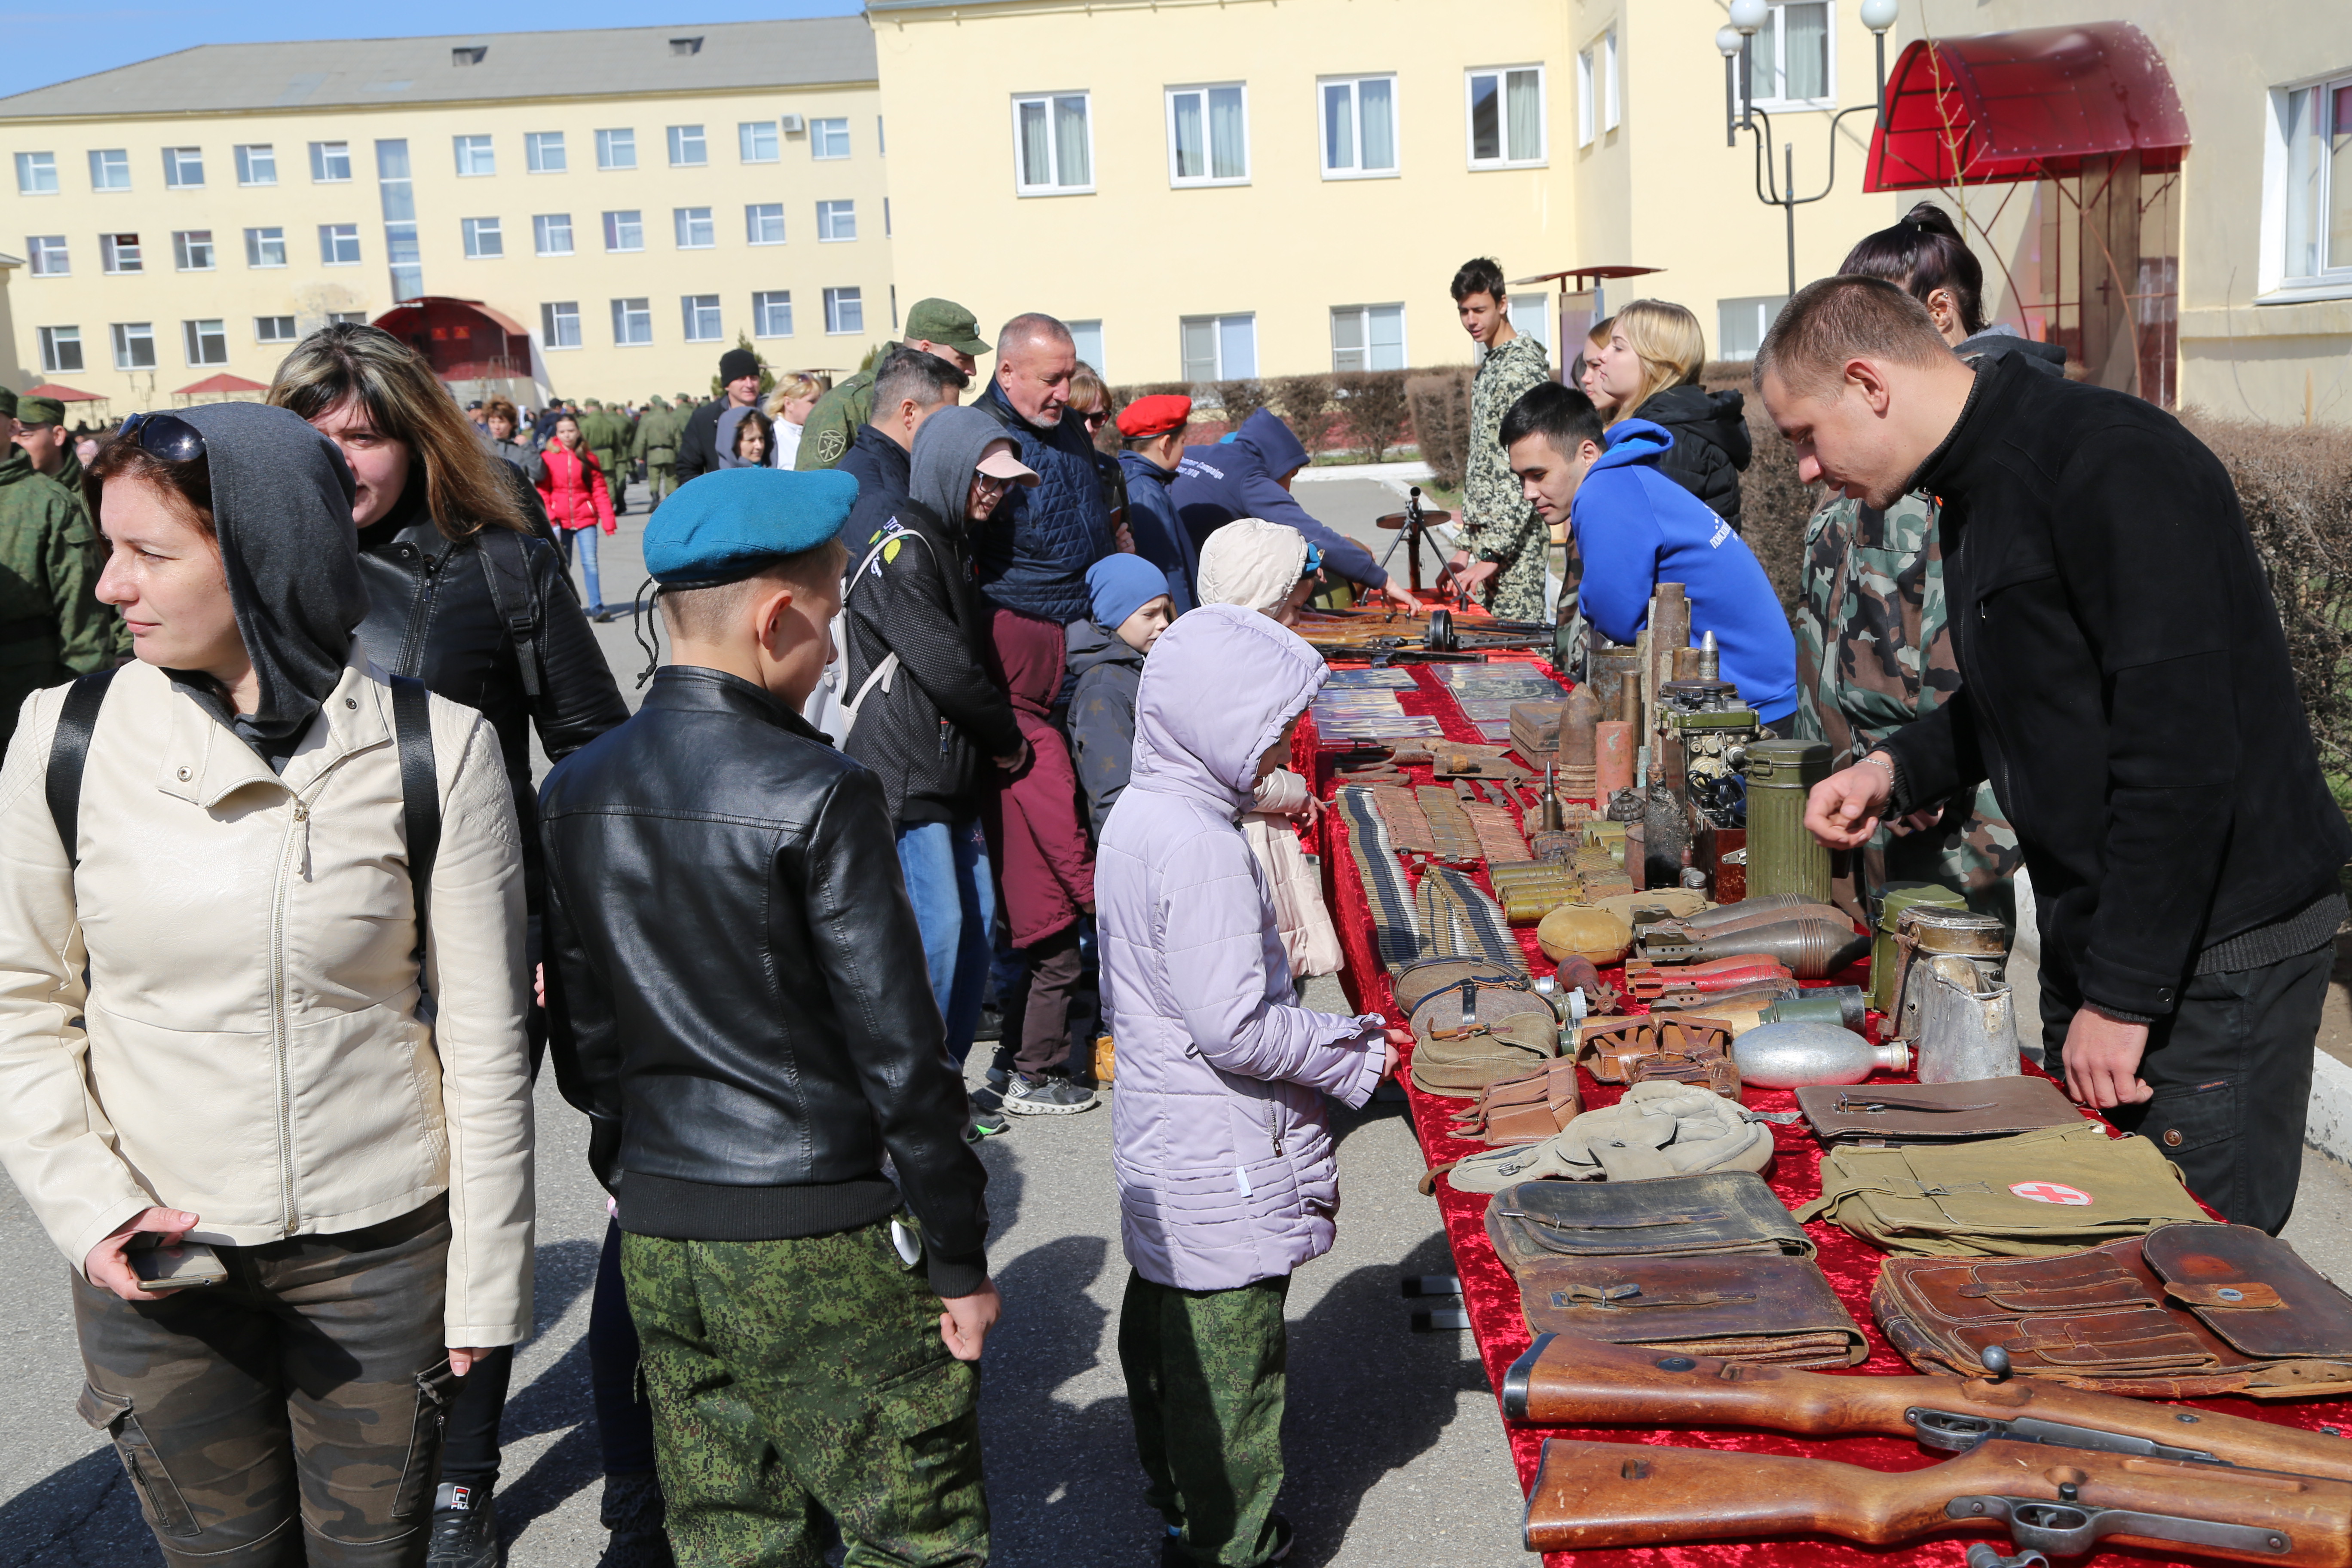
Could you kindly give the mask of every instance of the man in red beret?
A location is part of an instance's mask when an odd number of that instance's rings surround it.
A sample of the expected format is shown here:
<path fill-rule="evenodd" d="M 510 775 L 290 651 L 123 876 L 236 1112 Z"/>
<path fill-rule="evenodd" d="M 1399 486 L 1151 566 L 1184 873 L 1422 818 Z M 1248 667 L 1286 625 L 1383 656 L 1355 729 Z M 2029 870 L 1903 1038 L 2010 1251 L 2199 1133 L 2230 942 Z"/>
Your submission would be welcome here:
<path fill-rule="evenodd" d="M 1177 614 L 1194 607 L 1198 554 L 1188 531 L 1181 525 L 1170 491 L 1183 451 L 1192 400 L 1179 395 L 1156 395 L 1137 399 L 1123 409 L 1116 421 L 1123 442 L 1119 460 L 1126 478 L 1129 502 L 1129 525 L 1137 553 L 1162 570 Z"/>

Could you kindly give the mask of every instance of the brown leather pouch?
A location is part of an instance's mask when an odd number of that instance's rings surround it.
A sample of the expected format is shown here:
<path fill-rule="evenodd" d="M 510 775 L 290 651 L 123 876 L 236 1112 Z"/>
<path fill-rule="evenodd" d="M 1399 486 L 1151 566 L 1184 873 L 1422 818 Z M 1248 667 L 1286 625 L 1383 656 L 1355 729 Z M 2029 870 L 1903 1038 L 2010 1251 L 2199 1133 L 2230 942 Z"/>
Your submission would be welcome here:
<path fill-rule="evenodd" d="M 1559 1332 L 1598 1341 L 1702 1353 L 1732 1361 L 1801 1367 L 1852 1366 L 1867 1358 L 1867 1344 L 1815 1261 L 1782 1255 L 1715 1255 L 1542 1260 L 1529 1263 L 1517 1273 L 1525 1318 L 1533 1333 Z"/>
<path fill-rule="evenodd" d="M 1997 1344 L 2008 1354 L 2013 1372 L 2126 1395 L 2176 1399 L 2236 1392 L 2263 1399 L 2352 1392 L 2352 1302 L 2284 1244 L 2251 1227 L 2179 1223 L 2081 1252 L 2018 1259 L 1889 1258 L 1873 1295 L 1873 1310 L 1895 1347 L 1923 1371 L 1984 1375 L 1983 1351 Z"/>
<path fill-rule="evenodd" d="M 1565 1129 L 1580 1110 L 1577 1076 L 1573 1062 L 1557 1058 L 1536 1070 L 1488 1084 L 1473 1105 L 1451 1115 L 1448 1129 L 1457 1137 L 1479 1139 L 1492 1147 L 1540 1142 Z"/>
<path fill-rule="evenodd" d="M 1958 1083 L 1822 1086 L 1797 1089 L 1797 1104 L 1817 1136 L 1827 1142 L 1871 1145 L 1954 1142 L 2014 1134 L 2040 1128 L 2070 1125 L 2084 1118 L 2051 1079 L 2021 1076 Z"/>
<path fill-rule="evenodd" d="M 1411 1016 L 1415 1043 L 1410 1068 L 1413 1082 L 1427 1093 L 1448 1098 L 1473 1098 L 1498 1079 L 1519 1076 L 1559 1055 L 1558 1017 L 1548 1002 L 1526 990 L 1479 987 L 1475 994 L 1473 1021 L 1465 1023 L 1464 1000 L 1459 988 L 1431 994 Z"/>
<path fill-rule="evenodd" d="M 1730 1031 L 1720 1023 L 1707 1018 L 1649 1016 L 1585 1025 L 1576 1058 L 1601 1083 L 1631 1085 L 1631 1065 L 1637 1059 L 1663 1055 L 1696 1061 L 1729 1057 Z M 1652 1076 L 1677 1078 L 1678 1081 L 1707 1081 L 1704 1071 L 1695 1078 L 1660 1070 Z"/>
<path fill-rule="evenodd" d="M 1721 1171 L 1635 1182 L 1525 1182 L 1495 1194 L 1486 1209 L 1486 1228 L 1504 1265 L 1516 1272 L 1533 1261 L 1556 1258 L 1748 1253 L 1812 1257 L 1815 1246 L 1761 1177 L 1748 1171 Z"/>
<path fill-rule="evenodd" d="M 1668 1080 L 1702 1086 L 1728 1100 L 1740 1100 L 1740 1079 L 1737 1065 L 1728 1056 L 1664 1052 L 1634 1058 L 1624 1065 L 1628 1086 L 1648 1081 Z"/>

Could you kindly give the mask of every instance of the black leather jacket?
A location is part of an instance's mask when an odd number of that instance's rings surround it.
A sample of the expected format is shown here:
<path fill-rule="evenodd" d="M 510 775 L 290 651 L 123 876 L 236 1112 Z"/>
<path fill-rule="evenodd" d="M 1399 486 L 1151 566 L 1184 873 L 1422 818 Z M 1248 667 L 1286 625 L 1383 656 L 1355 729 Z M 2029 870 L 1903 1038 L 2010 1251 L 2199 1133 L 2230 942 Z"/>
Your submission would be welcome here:
<path fill-rule="evenodd" d="M 904 1205 L 922 1222 L 930 1281 L 943 1297 L 969 1295 L 985 1279 L 985 1170 L 963 1138 L 968 1103 L 925 973 L 921 933 L 908 899 L 878 782 L 757 685 L 708 668 L 670 666 L 660 670 L 635 717 L 556 767 L 542 791 L 549 1042 L 565 1099 L 592 1117 L 591 1168 L 619 1196 L 621 1226 L 637 1234 L 709 1240 L 749 1240 L 830 1234 L 882 1220 Z M 886 1151 L 898 1187 L 881 1172 Z"/>

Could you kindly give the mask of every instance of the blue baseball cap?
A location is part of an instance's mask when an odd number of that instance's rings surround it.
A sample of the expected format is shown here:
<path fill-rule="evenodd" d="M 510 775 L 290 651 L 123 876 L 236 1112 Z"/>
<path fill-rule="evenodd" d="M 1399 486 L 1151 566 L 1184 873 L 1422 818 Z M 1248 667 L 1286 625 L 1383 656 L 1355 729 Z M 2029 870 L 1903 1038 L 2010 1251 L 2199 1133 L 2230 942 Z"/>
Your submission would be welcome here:
<path fill-rule="evenodd" d="M 740 579 L 779 559 L 818 547 L 839 535 L 857 499 L 859 487 L 855 476 L 834 469 L 803 471 L 758 468 L 743 468 L 705 473 L 681 487 L 660 506 L 646 527 L 643 553 L 648 574 L 664 585 L 709 584 Z"/>

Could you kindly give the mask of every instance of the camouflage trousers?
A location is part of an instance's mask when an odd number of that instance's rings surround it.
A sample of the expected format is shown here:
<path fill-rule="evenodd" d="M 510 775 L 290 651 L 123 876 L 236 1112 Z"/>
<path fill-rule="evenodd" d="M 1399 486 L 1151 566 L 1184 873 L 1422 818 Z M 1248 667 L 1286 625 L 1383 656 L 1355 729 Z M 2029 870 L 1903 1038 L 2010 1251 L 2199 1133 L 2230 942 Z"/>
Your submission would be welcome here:
<path fill-rule="evenodd" d="M 1280 1434 L 1286 1399 L 1286 1275 L 1225 1290 L 1187 1291 L 1154 1283 L 1131 1271 L 1122 1307 L 1118 1343 L 1140 1460 L 1149 1479 L 1147 1497 L 1176 1533 L 1178 1559 L 1205 1568 L 1251 1568 L 1269 1561 L 1277 1541 L 1271 1515 L 1285 1476 Z"/>
<path fill-rule="evenodd" d="M 977 1365 L 952 1359 L 939 1336 L 940 1300 L 921 1274 L 900 1263 L 887 1222 L 830 1236 L 750 1242 L 688 1241 L 623 1233 L 620 1261 L 653 1407 L 656 1452 L 671 1545 L 680 1568 L 816 1568 L 824 1560 L 818 1510 L 832 1515 L 847 1547 L 843 1568 L 984 1563 L 990 1544 L 979 1441 Z"/>
<path fill-rule="evenodd" d="M 173 1568 L 400 1568 L 424 1563 L 445 1408 L 454 1391 L 443 1340 L 448 1223 L 445 1198 L 363 1230 L 216 1250 L 229 1273 L 226 1282 L 136 1304 L 75 1277 L 75 1320 L 88 1375 L 79 1413 L 112 1438 L 166 1563 Z"/>
<path fill-rule="evenodd" d="M 657 506 L 662 500 L 677 489 L 674 462 L 657 462 L 648 459 L 646 463 L 646 480 L 650 496 L 649 505 Z"/>

